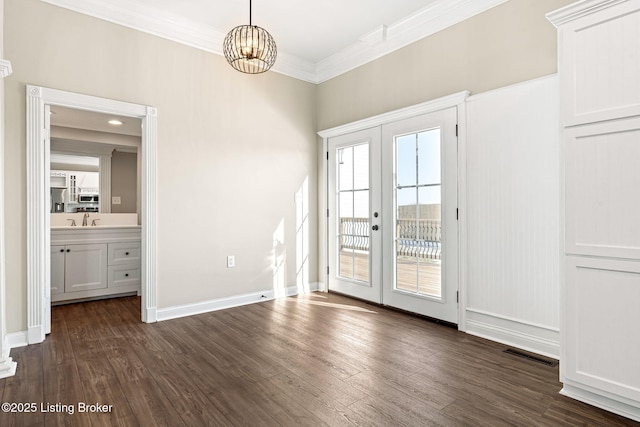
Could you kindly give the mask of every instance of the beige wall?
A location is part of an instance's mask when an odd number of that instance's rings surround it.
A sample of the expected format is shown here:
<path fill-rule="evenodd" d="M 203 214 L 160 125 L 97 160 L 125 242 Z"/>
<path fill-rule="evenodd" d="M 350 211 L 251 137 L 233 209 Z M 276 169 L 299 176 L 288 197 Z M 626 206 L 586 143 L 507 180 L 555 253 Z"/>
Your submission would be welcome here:
<path fill-rule="evenodd" d="M 545 18 L 545 14 L 574 2 L 574 0 L 510 0 L 503 4 L 370 63 L 318 85 L 318 130 L 324 130 L 465 90 L 469 90 L 475 94 L 555 73 L 557 69 L 557 31 Z M 322 173 L 324 155 L 320 142 L 318 146 L 319 169 Z M 319 251 L 319 266 L 326 264 L 324 251 Z M 317 180 L 321 190 L 326 179 L 321 173 Z M 320 228 L 319 235 L 324 236 L 326 231 Z M 321 196 L 321 209 L 326 209 Z"/>
<path fill-rule="evenodd" d="M 295 213 L 294 194 L 308 176 L 310 184 L 311 229 L 317 230 L 317 183 L 325 179 L 317 173 L 323 158 L 314 132 L 464 90 L 477 93 L 556 72 L 556 32 L 543 15 L 573 0 L 510 0 L 504 4 L 389 55 L 317 86 L 273 73 L 251 77 L 233 71 L 221 57 L 32 0 L 5 0 L 5 57 L 12 62 L 14 74 L 6 80 L 6 167 L 7 321 L 9 332 L 26 329 L 25 85 L 29 83 L 158 107 L 158 298 L 159 308 L 264 290 L 274 285 L 274 257 L 283 253 L 282 245 L 274 243 L 283 223 L 287 286 L 296 282 Z M 318 237 L 312 233 L 310 241 L 310 281 L 324 280 L 318 265 Z M 236 255 L 236 269 L 225 268 L 225 255 Z"/>
<path fill-rule="evenodd" d="M 296 284 L 295 194 L 306 178 L 310 177 L 311 231 L 317 227 L 316 151 L 316 86 L 274 73 L 252 76 L 235 72 L 222 57 L 52 6 L 37 0 L 5 0 L 5 57 L 11 61 L 14 72 L 6 81 L 6 178 L 5 182 L 7 270 L 7 332 L 26 330 L 26 223 L 25 84 L 32 84 L 153 106 L 158 108 L 158 214 L 158 307 L 162 308 L 271 289 L 274 281 L 274 234 L 282 223 L 284 243 L 276 249 L 286 256 L 286 285 Z M 311 281 L 316 281 L 317 239 L 312 233 L 310 243 Z M 236 255 L 236 268 L 226 269 L 226 255 Z"/>
<path fill-rule="evenodd" d="M 137 164 L 138 162 L 136 153 L 120 152 L 116 150 L 112 153 L 111 162 L 111 197 L 117 196 L 121 198 L 121 204 L 111 204 L 111 213 L 137 213 Z"/>
<path fill-rule="evenodd" d="M 4 246 L 1 240 L 5 234 L 4 215 L 4 204 L 0 202 L 0 339 L 4 339 L 6 331 L 6 315 L 4 315 L 4 308 L 7 304 L 5 288 L 5 263 Z M 5 125 L 4 100 L 4 78 L 0 78 L 0 185 L 4 185 L 6 181 L 4 173 L 4 143 Z M 0 59 L 6 59 L 4 55 L 4 31 L 0 31 Z M 0 0 L 0 22 L 4 22 L 4 0 Z M 5 346 L 4 341 L 0 345 L 0 351 L 5 351 Z M 3 191 L 0 191 L 0 195 L 2 195 Z"/>
<path fill-rule="evenodd" d="M 556 30 L 545 18 L 546 13 L 573 2 L 573 0 L 512 0 L 366 65 L 318 85 L 318 127 L 322 130 L 465 90 L 478 93 L 554 73 L 557 69 Z"/>

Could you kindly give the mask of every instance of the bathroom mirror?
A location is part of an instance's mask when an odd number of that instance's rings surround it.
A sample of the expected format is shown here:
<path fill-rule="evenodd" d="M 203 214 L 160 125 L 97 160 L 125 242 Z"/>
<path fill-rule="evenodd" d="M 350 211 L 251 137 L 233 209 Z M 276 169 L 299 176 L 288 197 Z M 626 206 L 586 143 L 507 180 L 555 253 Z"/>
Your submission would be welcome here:
<path fill-rule="evenodd" d="M 51 213 L 99 212 L 104 213 L 140 213 L 140 165 L 139 152 L 141 137 L 141 120 L 137 118 L 125 117 L 59 106 L 51 107 L 50 120 L 51 128 L 50 179 Z"/>

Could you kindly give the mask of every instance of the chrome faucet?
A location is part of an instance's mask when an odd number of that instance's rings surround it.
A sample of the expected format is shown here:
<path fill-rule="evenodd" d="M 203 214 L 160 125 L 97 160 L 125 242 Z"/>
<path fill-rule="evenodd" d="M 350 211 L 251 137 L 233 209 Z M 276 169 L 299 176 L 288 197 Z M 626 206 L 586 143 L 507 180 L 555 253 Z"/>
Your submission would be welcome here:
<path fill-rule="evenodd" d="M 86 226 L 88 225 L 87 221 L 89 217 L 89 214 L 87 213 L 85 213 L 83 217 L 83 219 L 82 226 Z"/>

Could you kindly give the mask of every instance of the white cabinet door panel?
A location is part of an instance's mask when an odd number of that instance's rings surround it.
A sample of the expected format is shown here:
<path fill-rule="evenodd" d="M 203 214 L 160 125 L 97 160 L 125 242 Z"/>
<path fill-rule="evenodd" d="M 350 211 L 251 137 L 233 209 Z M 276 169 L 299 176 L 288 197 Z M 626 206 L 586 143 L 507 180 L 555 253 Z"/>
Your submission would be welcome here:
<path fill-rule="evenodd" d="M 578 257 L 566 257 L 566 322 L 563 334 L 564 345 L 563 372 L 565 379 L 573 381 L 640 402 L 640 371 L 638 363 L 640 351 L 640 335 L 637 329 L 640 324 L 640 262 Z"/>
<path fill-rule="evenodd" d="M 575 254 L 622 258 L 640 259 L 640 119 L 635 118 L 572 128 L 565 130 L 565 229 L 566 233 L 565 252 L 569 254 Z"/>
<path fill-rule="evenodd" d="M 51 245 L 51 284 L 50 289 L 51 295 L 55 295 L 64 293 L 65 285 L 65 245 Z"/>
<path fill-rule="evenodd" d="M 105 288 L 107 287 L 107 244 L 88 244 L 86 245 L 68 245 L 67 248 L 65 264 L 65 292 L 72 292 Z"/>
<path fill-rule="evenodd" d="M 590 15 L 563 26 L 561 30 L 564 55 L 560 56 L 560 64 L 563 93 L 563 102 L 564 120 L 566 126 L 631 116 L 640 115 L 640 0 L 630 0 L 611 7 L 599 13 Z"/>

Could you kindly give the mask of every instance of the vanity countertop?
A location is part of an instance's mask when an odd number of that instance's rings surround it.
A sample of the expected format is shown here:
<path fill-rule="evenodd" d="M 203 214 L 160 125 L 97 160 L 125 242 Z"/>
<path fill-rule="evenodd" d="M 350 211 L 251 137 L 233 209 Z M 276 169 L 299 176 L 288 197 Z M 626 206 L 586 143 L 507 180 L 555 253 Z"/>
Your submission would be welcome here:
<path fill-rule="evenodd" d="M 61 230 L 68 231 L 78 231 L 82 232 L 89 231 L 108 230 L 113 229 L 139 229 L 142 227 L 139 225 L 107 225 L 85 226 L 71 226 L 68 225 L 64 226 L 51 226 L 51 231 Z"/>
<path fill-rule="evenodd" d="M 97 225 L 95 226 L 51 226 L 51 245 L 81 244 L 104 243 L 118 242 L 141 241 L 141 225 Z"/>

